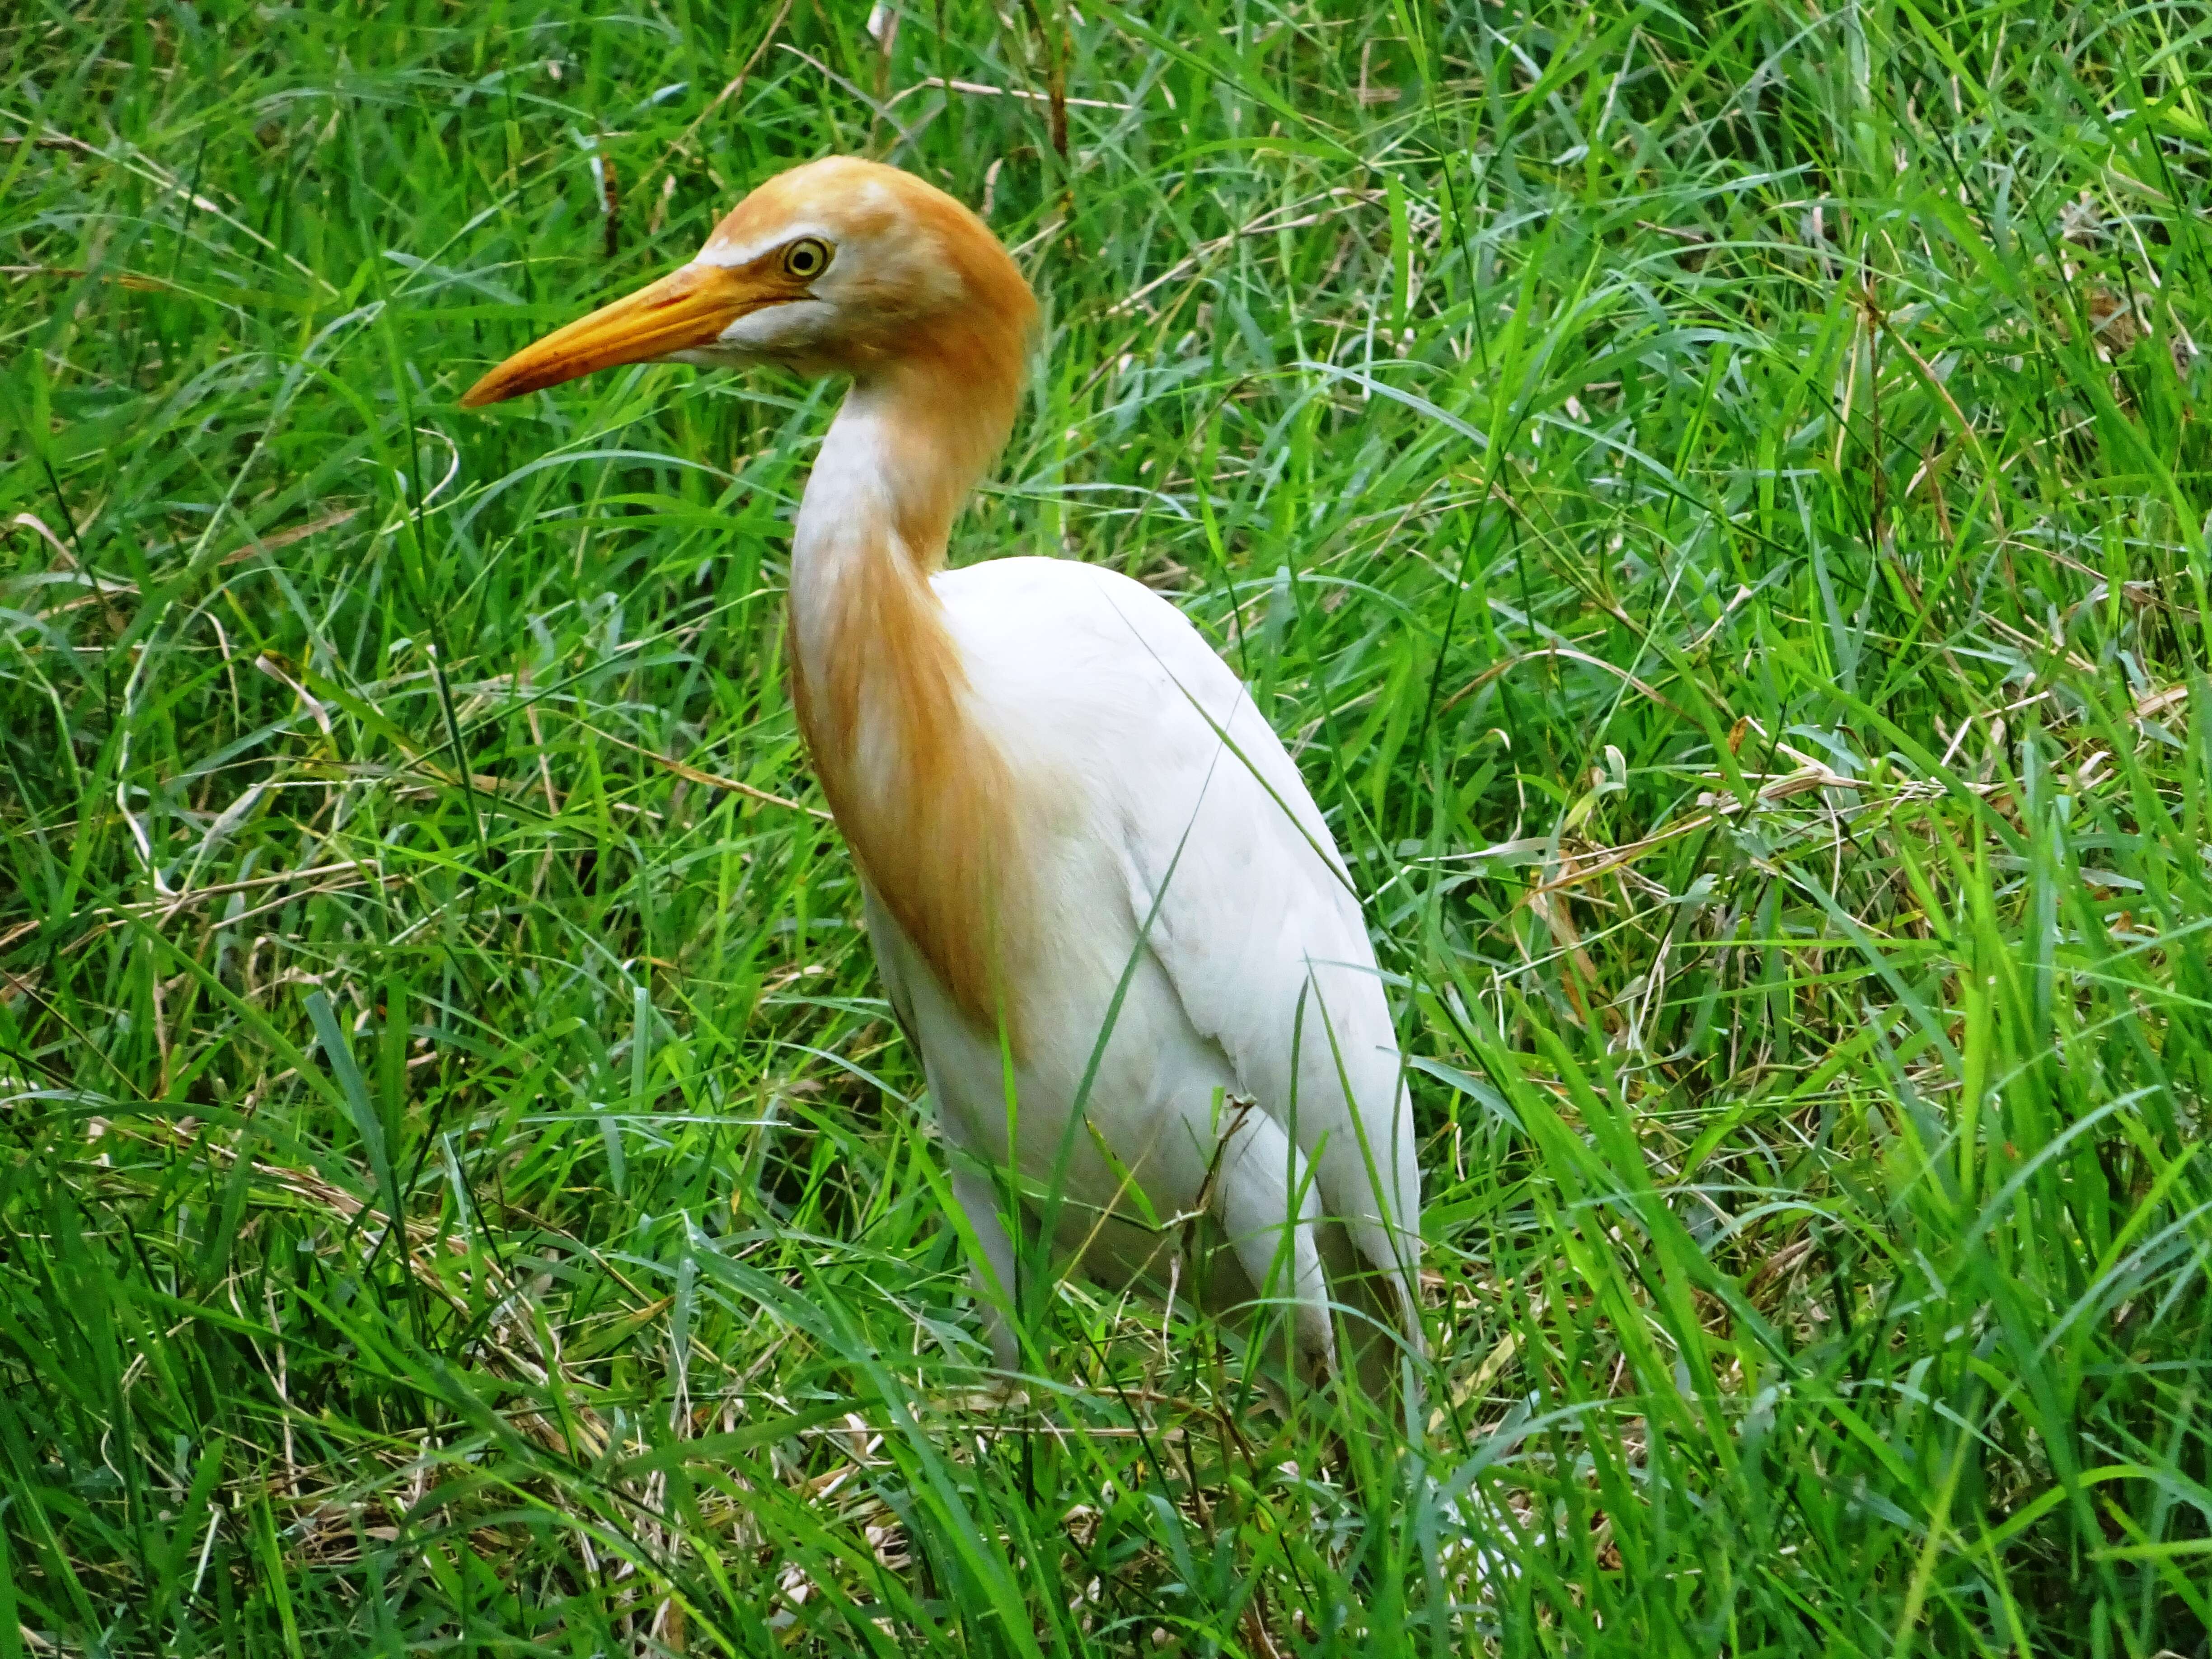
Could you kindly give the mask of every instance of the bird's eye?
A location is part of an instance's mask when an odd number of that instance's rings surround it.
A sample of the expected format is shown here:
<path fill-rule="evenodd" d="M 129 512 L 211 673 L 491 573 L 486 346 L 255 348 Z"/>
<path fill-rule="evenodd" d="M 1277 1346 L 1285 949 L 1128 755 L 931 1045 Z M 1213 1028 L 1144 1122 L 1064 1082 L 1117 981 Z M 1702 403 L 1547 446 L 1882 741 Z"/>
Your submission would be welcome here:
<path fill-rule="evenodd" d="M 795 240 L 785 249 L 782 258 L 783 268 L 790 276 L 804 280 L 820 275 L 830 262 L 831 252 L 827 244 L 818 239 L 809 237 Z"/>

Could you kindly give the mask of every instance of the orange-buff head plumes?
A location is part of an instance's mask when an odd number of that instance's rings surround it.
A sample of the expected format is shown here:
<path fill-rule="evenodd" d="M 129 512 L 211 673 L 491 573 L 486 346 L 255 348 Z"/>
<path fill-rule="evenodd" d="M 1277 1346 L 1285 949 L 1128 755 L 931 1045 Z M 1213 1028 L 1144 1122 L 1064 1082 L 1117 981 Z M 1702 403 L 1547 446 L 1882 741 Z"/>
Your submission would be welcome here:
<path fill-rule="evenodd" d="M 717 227 L 691 263 L 526 347 L 483 376 L 460 400 L 473 408 L 550 386 L 605 368 L 647 361 L 734 368 L 775 363 L 810 376 L 846 374 L 858 381 L 907 380 L 935 400 L 956 454 L 944 458 L 969 471 L 963 490 L 1003 442 L 1012 418 L 1036 303 L 1018 268 L 987 226 L 958 201 L 910 173 L 860 158 L 830 157 L 791 169 L 757 187 Z"/>
<path fill-rule="evenodd" d="M 815 559 L 842 572 L 835 580 L 804 573 L 806 513 L 793 567 L 793 699 L 827 796 L 865 876 L 957 1005 L 980 1026 L 1014 1018 L 1009 985 L 1019 976 L 1010 921 L 1024 908 L 1013 874 L 1019 817 L 1004 759 L 969 716 L 967 678 L 927 578 L 942 561 L 952 514 L 1011 430 L 1036 304 L 1017 266 L 988 228 L 959 202 L 913 175 L 872 161 L 836 156 L 796 167 L 759 185 L 722 221 L 690 264 L 530 345 L 486 374 L 461 399 L 471 408 L 551 386 L 607 367 L 651 361 L 723 367 L 775 364 L 806 375 L 848 375 L 872 417 L 865 478 L 845 466 L 827 486 L 818 465 L 807 507 L 843 519 L 862 556 Z"/>

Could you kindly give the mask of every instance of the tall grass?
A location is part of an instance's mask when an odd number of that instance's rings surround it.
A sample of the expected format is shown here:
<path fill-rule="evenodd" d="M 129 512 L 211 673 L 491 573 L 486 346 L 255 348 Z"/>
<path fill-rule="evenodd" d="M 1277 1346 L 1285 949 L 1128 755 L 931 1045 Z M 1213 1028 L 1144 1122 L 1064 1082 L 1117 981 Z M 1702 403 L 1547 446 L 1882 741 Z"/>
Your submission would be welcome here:
<path fill-rule="evenodd" d="M 0 19 L 0 1653 L 1966 1654 L 2204 1655 L 2212 1614 L 2208 775 L 2206 8 L 2197 4 L 1262 5 L 1225 0 L 855 6 L 17 0 Z M 490 360 L 684 258 L 750 181 L 832 149 L 885 155 L 977 202 L 1032 275 L 1049 322 L 1018 436 L 955 556 L 1038 550 L 1121 567 L 1171 594 L 1242 672 L 1297 756 L 1364 886 L 1412 1066 L 1427 1186 L 1434 1373 L 1400 1477 L 1362 1496 L 1331 1461 L 1325 1419 L 1269 1409 L 1234 1346 L 1184 1310 L 1057 1286 L 1026 1390 L 993 1397 L 920 1078 L 872 979 L 850 867 L 810 782 L 786 702 L 780 610 L 790 513 L 835 389 L 641 368 L 477 416 L 453 400 Z"/>

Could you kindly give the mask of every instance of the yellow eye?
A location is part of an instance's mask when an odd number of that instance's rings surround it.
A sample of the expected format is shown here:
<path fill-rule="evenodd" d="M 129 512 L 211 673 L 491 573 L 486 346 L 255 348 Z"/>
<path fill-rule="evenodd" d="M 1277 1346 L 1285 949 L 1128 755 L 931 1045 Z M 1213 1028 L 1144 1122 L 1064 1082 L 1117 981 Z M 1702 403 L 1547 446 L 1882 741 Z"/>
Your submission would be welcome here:
<path fill-rule="evenodd" d="M 782 258 L 783 268 L 789 276 L 802 280 L 807 280 L 817 276 L 827 267 L 831 257 L 831 250 L 826 243 L 816 238 L 807 237 L 794 241 L 785 249 Z"/>

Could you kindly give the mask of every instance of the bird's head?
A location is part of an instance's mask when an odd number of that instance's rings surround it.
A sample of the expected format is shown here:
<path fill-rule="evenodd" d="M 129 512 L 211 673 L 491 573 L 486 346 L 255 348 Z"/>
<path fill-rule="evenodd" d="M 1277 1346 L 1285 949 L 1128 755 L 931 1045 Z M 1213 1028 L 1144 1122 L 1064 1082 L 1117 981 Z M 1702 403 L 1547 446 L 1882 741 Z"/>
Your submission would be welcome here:
<path fill-rule="evenodd" d="M 695 258 L 667 276 L 535 342 L 484 375 L 460 400 L 473 408 L 556 385 L 601 368 L 641 362 L 677 362 L 721 368 L 772 362 L 808 375 L 847 374 L 863 383 L 915 376 L 976 396 L 1004 386 L 1009 418 L 1036 302 L 1014 263 L 981 220 L 950 196 L 903 170 L 857 158 L 831 157 L 793 168 L 758 185 L 717 227 Z"/>

